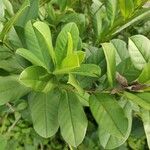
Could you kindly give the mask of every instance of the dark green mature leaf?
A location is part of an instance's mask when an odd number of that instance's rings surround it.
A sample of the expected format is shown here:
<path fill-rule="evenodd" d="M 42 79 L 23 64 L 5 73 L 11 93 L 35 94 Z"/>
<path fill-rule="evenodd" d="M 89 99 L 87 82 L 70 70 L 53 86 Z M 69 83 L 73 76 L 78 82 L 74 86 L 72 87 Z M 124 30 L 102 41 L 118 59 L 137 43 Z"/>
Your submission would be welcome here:
<path fill-rule="evenodd" d="M 122 75 L 129 81 L 127 82 L 131 82 L 137 79 L 141 72 L 137 69 L 134 67 L 133 63 L 132 63 L 130 58 L 128 58 L 126 59 L 120 63 L 117 67 L 117 71 Z"/>
<path fill-rule="evenodd" d="M 145 83 L 146 84 L 150 84 L 150 63 L 147 63 L 144 67 L 144 69 L 143 69 L 141 74 L 140 75 L 137 80 L 138 82 L 144 84 Z"/>
<path fill-rule="evenodd" d="M 142 93 L 133 93 L 135 94 L 127 92 L 125 90 L 124 94 L 127 98 L 140 106 L 148 110 L 150 110 L 150 93 L 146 92 Z"/>
<path fill-rule="evenodd" d="M 116 61 L 115 56 L 116 50 L 112 43 L 103 43 L 102 46 L 105 56 L 107 64 L 107 75 L 108 81 L 111 87 L 113 87 L 115 78 L 116 70 Z"/>
<path fill-rule="evenodd" d="M 101 75 L 101 71 L 100 67 L 94 64 L 83 64 L 78 68 L 74 69 L 71 73 L 73 74 L 85 76 L 94 77 L 99 77 Z"/>
<path fill-rule="evenodd" d="M 112 40 L 111 41 L 111 42 L 114 46 L 116 50 L 116 65 L 117 65 L 129 57 L 129 54 L 127 48 L 127 44 L 123 41 L 119 39 L 114 39 Z"/>
<path fill-rule="evenodd" d="M 58 90 L 58 89 L 54 90 L 53 90 L 47 93 L 31 93 L 31 95 L 29 95 L 29 104 L 32 118 L 33 122 L 33 125 L 36 132 L 41 136 L 45 138 L 47 138 L 53 136 L 57 131 L 59 127 L 58 120 L 58 108 L 59 104 L 60 94 Z"/>
<path fill-rule="evenodd" d="M 142 109 L 141 110 L 141 116 L 143 123 L 145 132 L 147 139 L 148 146 L 150 149 L 150 111 Z"/>
<path fill-rule="evenodd" d="M 121 107 L 113 97 L 108 94 L 106 94 L 100 93 L 102 94 L 91 95 L 90 100 L 90 108 L 94 117 L 101 128 L 102 128 L 113 136 L 120 138 L 123 138 L 126 134 L 128 126 L 128 119 L 127 119 L 123 110 Z"/>
<path fill-rule="evenodd" d="M 19 83 L 18 78 L 18 76 L 8 76 L 6 77 L 0 77 L 0 105 L 2 105 L 10 101 L 18 99 L 27 94 L 30 90 Z"/>
<path fill-rule="evenodd" d="M 127 18 L 133 13 L 134 9 L 134 4 L 133 0 L 119 0 L 119 3 L 121 12 L 125 19 Z"/>
<path fill-rule="evenodd" d="M 23 13 L 20 18 L 17 22 L 16 25 L 19 26 L 24 27 L 27 22 L 32 19 L 36 19 L 37 16 L 38 18 L 38 8 L 39 0 L 28 0 L 30 1 L 30 5 Z"/>
<path fill-rule="evenodd" d="M 29 21 L 25 27 L 25 31 L 26 43 L 28 50 L 26 49 L 18 49 L 16 53 L 17 53 L 33 63 L 33 64 L 44 67 L 46 69 L 49 71 L 52 71 L 53 69 L 53 63 L 55 62 L 55 58 L 52 44 L 51 37 L 51 33 L 48 26 L 45 23 L 38 21 L 32 25 Z"/>
<path fill-rule="evenodd" d="M 87 126 L 87 120 L 85 114 L 81 105 L 75 93 L 71 92 L 72 91 L 68 92 L 64 91 L 61 97 L 59 108 L 59 113 L 58 117 L 60 126 L 61 133 L 66 142 L 71 145 L 75 147 L 77 147 L 83 140 L 86 132 Z"/>
<path fill-rule="evenodd" d="M 66 56 L 67 54 L 68 38 L 68 33 L 70 33 L 73 41 L 73 49 L 76 50 L 77 50 L 77 48 L 79 40 L 79 33 L 78 28 L 75 23 L 68 23 L 68 24 L 64 26 L 62 30 L 59 34 L 56 41 L 55 51 L 57 60 L 57 64 L 60 65 L 62 61 Z"/>
<path fill-rule="evenodd" d="M 4 40 L 5 37 L 14 24 L 16 23 L 21 16 L 22 14 L 26 9 L 27 8 L 30 6 L 29 0 L 25 0 L 23 4 L 17 13 L 7 22 L 2 31 L 0 35 L 0 40 Z"/>
<path fill-rule="evenodd" d="M 106 3 L 106 10 L 108 18 L 110 21 L 110 25 L 112 26 L 114 22 L 116 16 L 117 8 L 117 4 L 118 4 L 117 0 L 108 0 L 104 3 Z"/>
<path fill-rule="evenodd" d="M 142 35 L 136 35 L 129 38 L 129 53 L 132 61 L 134 65 L 137 69 L 142 70 L 144 66 L 150 59 L 150 40 L 144 36 Z"/>
<path fill-rule="evenodd" d="M 126 134 L 123 138 L 119 138 L 112 135 L 110 133 L 103 129 L 99 127 L 99 137 L 101 145 L 106 149 L 113 149 L 120 146 L 121 145 L 127 140 L 130 134 L 132 125 L 132 108 L 130 102 L 129 102 L 125 100 L 121 100 L 119 103 L 123 109 L 127 118 L 128 118 L 128 128 Z"/>
<path fill-rule="evenodd" d="M 20 78 L 19 79 L 23 85 L 24 84 L 27 87 L 29 87 L 36 91 L 45 92 L 45 93 L 53 89 L 56 85 L 54 82 L 53 75 L 49 74 L 48 73 L 45 69 L 39 66 L 31 66 L 27 68 L 20 74 Z"/>

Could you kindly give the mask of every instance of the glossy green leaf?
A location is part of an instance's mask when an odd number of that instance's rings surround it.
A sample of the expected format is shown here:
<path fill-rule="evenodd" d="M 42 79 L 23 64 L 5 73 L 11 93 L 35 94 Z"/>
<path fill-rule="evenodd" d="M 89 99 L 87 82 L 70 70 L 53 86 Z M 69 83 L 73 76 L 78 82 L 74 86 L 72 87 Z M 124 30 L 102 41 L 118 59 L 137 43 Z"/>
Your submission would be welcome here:
<path fill-rule="evenodd" d="M 132 126 L 132 108 L 130 102 L 129 102 L 125 100 L 121 100 L 119 103 L 123 109 L 127 118 L 128 118 L 128 128 L 126 133 L 124 137 L 123 138 L 119 138 L 112 135 L 108 132 L 100 127 L 99 128 L 99 137 L 101 145 L 106 149 L 113 149 L 118 147 L 124 143 L 125 143 L 125 142 L 128 138 L 130 134 Z"/>
<path fill-rule="evenodd" d="M 7 22 L 2 31 L 0 35 L 0 40 L 4 40 L 5 37 L 9 31 L 18 20 L 21 16 L 22 14 L 26 9 L 27 8 L 30 6 L 29 0 L 25 0 L 18 12 Z"/>
<path fill-rule="evenodd" d="M 94 64 L 83 64 L 78 68 L 77 68 L 70 72 L 73 74 L 85 76 L 94 77 L 100 77 L 101 73 L 101 71 L 100 67 Z"/>
<path fill-rule="evenodd" d="M 73 44 L 73 49 L 76 50 L 77 50 L 77 48 L 79 40 L 79 33 L 78 28 L 75 23 L 67 23 L 69 24 L 65 25 L 59 34 L 56 41 L 55 51 L 57 60 L 57 64 L 60 65 L 62 61 L 66 56 L 67 54 L 68 38 L 68 33 L 70 33 L 72 38 Z"/>
<path fill-rule="evenodd" d="M 107 64 L 107 75 L 108 81 L 111 87 L 113 87 L 115 78 L 116 68 L 116 61 L 115 56 L 116 50 L 112 43 L 103 43 L 102 46 L 105 56 Z"/>
<path fill-rule="evenodd" d="M 129 38 L 129 53 L 132 61 L 134 65 L 137 69 L 142 70 L 144 66 L 150 59 L 150 40 L 144 36 L 142 35 L 136 35 Z"/>
<path fill-rule="evenodd" d="M 146 84 L 150 84 L 150 63 L 147 63 L 144 67 L 144 69 L 143 69 L 141 74 L 140 75 L 137 80 L 138 82 L 144 84 L 145 83 Z"/>
<path fill-rule="evenodd" d="M 141 116 L 143 123 L 146 136 L 148 145 L 149 149 L 150 147 L 150 111 L 142 109 L 141 110 Z"/>
<path fill-rule="evenodd" d="M 134 4 L 133 0 L 119 0 L 119 4 L 121 12 L 124 17 L 124 18 L 128 18 L 133 12 L 134 10 Z"/>
<path fill-rule="evenodd" d="M 4 77 L 0 77 L 0 105 L 3 105 L 10 101 L 16 100 L 27 94 L 30 90 L 24 86 L 20 84 L 18 80 L 18 76 L 8 76 Z"/>
<path fill-rule="evenodd" d="M 58 90 L 58 89 L 54 90 L 53 90 L 47 93 L 31 93 L 29 96 L 29 104 L 32 118 L 33 122 L 33 126 L 36 132 L 41 136 L 45 138 L 47 138 L 53 136 L 57 131 L 59 127 L 58 120 L 58 110 L 59 104 L 60 94 Z"/>
<path fill-rule="evenodd" d="M 31 66 L 27 68 L 20 74 L 19 80 L 21 81 L 22 85 L 23 84 L 27 87 L 29 87 L 36 91 L 45 92 L 45 93 L 51 90 L 56 86 L 54 82 L 53 75 L 49 74 L 48 73 L 45 69 L 39 66 Z"/>
<path fill-rule="evenodd" d="M 130 93 L 125 91 L 124 94 L 127 98 L 140 106 L 148 110 L 150 110 L 150 93 L 146 92 L 142 93 Z"/>
<path fill-rule="evenodd" d="M 69 144 L 75 147 L 77 147 L 83 140 L 86 132 L 87 126 L 87 119 L 84 112 L 82 107 L 75 93 L 72 92 L 68 92 L 64 91 L 61 97 L 59 108 L 59 112 L 58 116 L 60 127 L 61 133 L 65 141 Z"/>
<path fill-rule="evenodd" d="M 100 93 L 102 94 L 91 95 L 90 100 L 90 107 L 91 111 L 99 126 L 112 135 L 119 138 L 123 138 L 126 134 L 128 126 L 128 120 L 122 108 L 121 107 L 113 97 L 114 96 L 108 95 L 110 94 L 106 94 Z"/>

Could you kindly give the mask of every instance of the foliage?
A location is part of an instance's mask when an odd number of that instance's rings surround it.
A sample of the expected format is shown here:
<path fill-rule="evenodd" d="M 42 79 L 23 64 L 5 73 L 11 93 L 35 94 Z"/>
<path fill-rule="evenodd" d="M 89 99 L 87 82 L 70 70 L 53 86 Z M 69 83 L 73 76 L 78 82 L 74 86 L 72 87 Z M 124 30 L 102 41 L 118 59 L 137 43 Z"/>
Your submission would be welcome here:
<path fill-rule="evenodd" d="M 0 106 L 0 145 L 1 149 L 51 149 L 78 149 L 82 150 L 87 149 L 121 149 L 121 148 L 143 149 L 150 148 L 150 81 L 150 44 L 149 33 L 150 9 L 146 0 L 105 0 L 82 0 L 36 0 L 15 1 L 3 0 L 0 3 Z M 137 132 L 142 129 L 142 137 L 140 140 L 134 132 L 137 128 Z M 136 121 L 143 122 L 143 126 L 134 126 Z"/>

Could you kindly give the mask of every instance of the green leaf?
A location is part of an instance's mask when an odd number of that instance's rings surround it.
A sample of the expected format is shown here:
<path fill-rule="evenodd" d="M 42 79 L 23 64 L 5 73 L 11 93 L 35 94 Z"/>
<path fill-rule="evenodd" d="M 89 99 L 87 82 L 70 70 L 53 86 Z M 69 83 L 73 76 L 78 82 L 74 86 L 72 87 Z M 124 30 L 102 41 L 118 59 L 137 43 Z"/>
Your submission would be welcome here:
<path fill-rule="evenodd" d="M 16 23 L 21 16 L 22 14 L 26 9 L 27 8 L 30 6 L 29 0 L 25 0 L 18 12 L 7 22 L 2 31 L 0 35 L 0 40 L 2 40 L 3 41 L 5 37 L 14 24 Z"/>
<path fill-rule="evenodd" d="M 87 127 L 87 119 L 84 112 L 82 107 L 76 95 L 72 92 L 68 92 L 64 91 L 61 97 L 59 108 L 58 120 L 59 120 L 60 127 L 61 133 L 65 141 L 72 146 L 77 147 L 83 140 L 84 139 Z"/>
<path fill-rule="evenodd" d="M 53 48 L 51 34 L 49 27 L 47 24 L 40 21 L 38 21 L 33 24 L 33 25 L 35 29 L 37 29 L 40 34 L 41 37 L 42 35 L 44 44 L 48 45 L 47 46 L 47 50 L 49 53 L 53 61 L 54 64 L 55 62 L 55 54 Z M 36 37 L 39 38 L 39 36 Z"/>
<path fill-rule="evenodd" d="M 150 148 L 150 111 L 142 109 L 141 110 L 141 116 L 144 126 L 145 133 L 147 138 L 148 147 Z"/>
<path fill-rule="evenodd" d="M 30 5 L 23 13 L 20 18 L 17 22 L 16 25 L 19 26 L 24 27 L 27 22 L 32 19 L 36 19 L 38 16 L 38 8 L 39 0 L 34 1 L 36 0 L 30 0 Z"/>
<path fill-rule="evenodd" d="M 73 74 L 85 76 L 94 77 L 100 77 L 101 73 L 101 71 L 100 67 L 94 64 L 83 64 L 78 68 L 77 68 L 70 72 Z"/>
<path fill-rule="evenodd" d="M 4 77 L 0 77 L 0 105 L 4 105 L 6 103 L 10 101 L 16 100 L 27 94 L 30 90 L 19 83 L 18 78 L 18 76 L 8 76 Z"/>
<path fill-rule="evenodd" d="M 123 26 L 118 27 L 116 31 L 112 34 L 113 36 L 117 34 L 128 27 L 134 24 L 139 21 L 146 19 L 150 14 L 150 9 L 144 9 L 143 11 L 143 9 L 140 11 L 135 12 L 133 16 L 126 22 L 124 23 L 126 24 L 121 25 Z"/>
<path fill-rule="evenodd" d="M 119 0 L 119 3 L 121 12 L 125 19 L 129 17 L 130 17 L 134 10 L 134 4 L 133 0 Z"/>
<path fill-rule="evenodd" d="M 33 65 L 42 66 L 43 68 L 47 68 L 45 64 L 36 56 L 30 51 L 26 49 L 22 48 L 18 48 L 20 49 L 17 49 L 16 53 L 23 57 L 29 61 L 32 62 Z"/>
<path fill-rule="evenodd" d="M 128 138 L 130 134 L 132 126 L 132 109 L 131 105 L 128 101 L 124 100 L 121 100 L 119 103 L 123 109 L 127 118 L 128 118 L 128 128 L 126 133 L 124 137 L 123 138 L 119 138 L 112 135 L 108 132 L 106 131 L 108 130 L 105 130 L 99 127 L 99 137 L 101 145 L 106 149 L 113 149 L 118 147 L 124 143 L 125 143 L 125 142 Z"/>
<path fill-rule="evenodd" d="M 146 84 L 150 84 L 150 63 L 147 63 L 144 67 L 144 69 L 143 69 L 141 74 L 140 75 L 137 80 L 139 83 Z"/>
<path fill-rule="evenodd" d="M 59 104 L 60 94 L 58 90 L 58 89 L 54 90 L 53 90 L 47 93 L 33 93 L 30 95 L 29 96 L 29 104 L 32 118 L 33 122 L 33 125 L 36 132 L 41 136 L 45 138 L 47 138 L 53 136 L 57 131 L 59 127 L 58 120 L 58 108 Z"/>
<path fill-rule="evenodd" d="M 119 138 L 123 138 L 126 134 L 128 126 L 128 121 L 122 108 L 121 107 L 113 97 L 107 94 L 102 94 L 102 93 L 100 94 L 92 95 L 90 98 L 90 108 L 94 117 L 101 128 L 112 135 Z"/>
<path fill-rule="evenodd" d="M 99 126 L 112 135 L 119 138 L 123 138 L 126 134 L 128 126 L 128 119 L 127 119 L 123 110 L 121 107 L 113 97 L 108 94 L 106 94 L 100 93 L 102 94 L 91 95 L 90 100 L 90 107 L 91 111 Z"/>
<path fill-rule="evenodd" d="M 52 71 L 53 69 L 54 57 L 54 53 L 51 40 L 51 34 L 48 25 L 45 24 L 45 23 L 38 21 L 33 24 L 29 21 L 26 25 L 25 28 L 25 34 L 27 49 L 29 50 L 21 49 L 17 50 L 17 53 L 24 57 L 28 60 L 32 62 L 33 64 L 44 67 L 46 69 L 49 71 Z"/>
<path fill-rule="evenodd" d="M 142 35 L 136 35 L 129 38 L 129 53 L 132 61 L 134 65 L 137 69 L 142 70 L 144 66 L 150 59 L 150 40 L 144 36 Z"/>
<path fill-rule="evenodd" d="M 85 52 L 81 51 L 75 51 L 74 53 L 78 55 L 79 60 L 79 64 L 80 64 L 84 61 L 85 57 Z"/>
<path fill-rule="evenodd" d="M 27 68 L 20 74 L 20 78 L 19 79 L 23 85 L 24 84 L 27 87 L 29 87 L 36 91 L 38 91 L 45 92 L 45 93 L 51 90 L 56 86 L 54 82 L 53 75 L 49 74 L 48 73 L 45 69 L 39 66 L 31 66 Z"/>
<path fill-rule="evenodd" d="M 68 43 L 67 56 L 74 54 L 73 53 L 73 42 L 71 34 L 68 32 Z"/>
<path fill-rule="evenodd" d="M 122 40 L 118 39 L 114 39 L 112 40 L 111 41 L 111 42 L 114 46 L 116 50 L 116 63 L 117 65 L 129 57 L 129 54 L 127 48 L 127 44 Z"/>
<path fill-rule="evenodd" d="M 143 93 L 136 93 L 138 94 L 134 93 L 135 94 L 131 93 L 125 91 L 124 94 L 127 98 L 140 106 L 148 110 L 150 110 L 150 93 L 145 92 Z"/>
<path fill-rule="evenodd" d="M 62 63 L 59 69 L 58 67 L 54 72 L 54 74 L 65 74 L 71 72 L 71 69 L 72 71 L 75 67 L 76 68 L 80 66 L 79 62 L 79 58 L 77 54 L 73 54 L 68 56 L 64 59 L 63 59 Z"/>
<path fill-rule="evenodd" d="M 110 21 L 110 25 L 112 26 L 114 22 L 116 16 L 117 8 L 117 0 L 108 0 L 104 3 L 106 4 L 106 8 L 107 16 Z"/>
<path fill-rule="evenodd" d="M 78 28 L 75 23 L 67 23 L 69 24 L 65 25 L 59 34 L 56 41 L 55 51 L 57 60 L 57 64 L 60 65 L 62 61 L 66 56 L 67 54 L 68 38 L 68 33 L 70 33 L 72 38 L 73 44 L 73 49 L 76 50 L 77 50 L 77 48 L 79 40 L 79 33 Z"/>
<path fill-rule="evenodd" d="M 113 87 L 115 78 L 116 70 L 116 62 L 115 55 L 116 51 L 115 48 L 112 43 L 103 43 L 102 46 L 105 56 L 107 64 L 107 75 L 108 81 L 111 87 Z"/>

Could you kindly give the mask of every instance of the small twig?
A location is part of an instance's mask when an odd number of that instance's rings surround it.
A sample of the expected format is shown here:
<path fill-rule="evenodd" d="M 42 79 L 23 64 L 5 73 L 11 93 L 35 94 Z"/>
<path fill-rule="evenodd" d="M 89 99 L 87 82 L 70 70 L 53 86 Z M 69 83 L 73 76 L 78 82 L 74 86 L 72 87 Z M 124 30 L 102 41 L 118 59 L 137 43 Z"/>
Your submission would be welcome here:
<path fill-rule="evenodd" d="M 11 104 L 10 103 L 6 103 L 6 107 L 7 105 L 11 111 L 14 112 L 15 112 L 15 110 Z"/>
<path fill-rule="evenodd" d="M 15 127 L 15 126 L 20 119 L 21 117 L 22 116 L 18 117 L 10 127 L 9 126 L 8 133 Z"/>
<path fill-rule="evenodd" d="M 72 146 L 70 145 L 68 145 L 70 150 L 73 150 Z"/>

